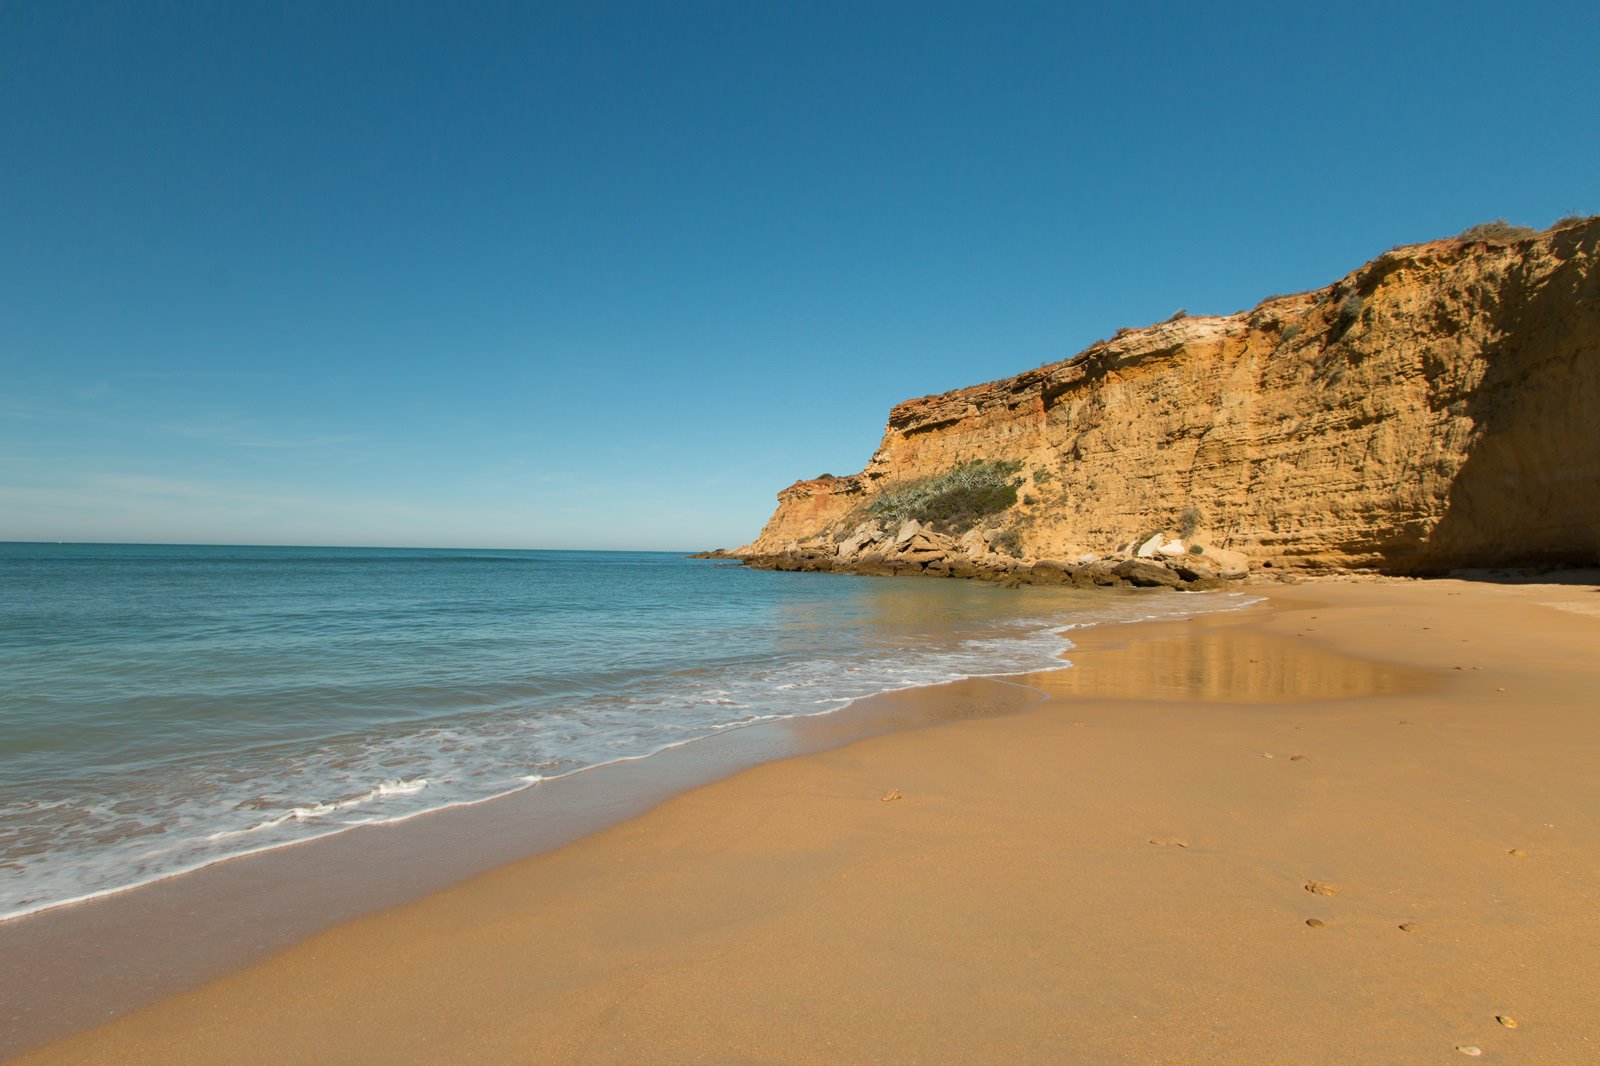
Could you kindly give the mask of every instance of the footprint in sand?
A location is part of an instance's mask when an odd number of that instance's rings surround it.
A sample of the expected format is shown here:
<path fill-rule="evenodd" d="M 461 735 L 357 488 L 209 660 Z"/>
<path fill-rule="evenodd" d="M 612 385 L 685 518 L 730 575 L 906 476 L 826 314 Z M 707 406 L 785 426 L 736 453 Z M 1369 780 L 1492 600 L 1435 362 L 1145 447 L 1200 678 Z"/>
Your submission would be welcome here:
<path fill-rule="evenodd" d="M 1304 890 L 1313 894 L 1324 896 L 1333 896 L 1338 892 L 1338 888 L 1331 884 L 1318 881 L 1307 881 L 1304 886 Z"/>
<path fill-rule="evenodd" d="M 1482 1051 L 1479 1047 L 1472 1045 L 1459 1045 L 1455 1048 L 1461 1053 L 1470 1057 L 1481 1057 Z"/>
<path fill-rule="evenodd" d="M 1148 842 L 1153 845 L 1186 848 L 1190 847 L 1187 840 L 1180 838 L 1150 838 Z"/>
<path fill-rule="evenodd" d="M 1514 1029 L 1518 1028 L 1518 1022 L 1513 1018 L 1506 1015 L 1496 1015 L 1497 1022 L 1507 1029 Z"/>
<path fill-rule="evenodd" d="M 1397 927 L 1400 930 L 1408 933 L 1416 931 L 1418 927 L 1417 923 L 1408 921 L 1400 923 Z"/>
<path fill-rule="evenodd" d="M 1290 757 L 1290 761 L 1304 761 L 1306 758 L 1306 756 L 1302 754 L 1295 754 Z"/>
<path fill-rule="evenodd" d="M 1322 920 L 1315 918 L 1309 918 L 1305 920 L 1305 924 L 1309 927 L 1316 929 L 1323 928 L 1325 924 Z"/>
<path fill-rule="evenodd" d="M 902 796 L 901 790 L 894 788 L 880 797 L 881 802 L 890 802 L 900 800 Z"/>
<path fill-rule="evenodd" d="M 1522 858 L 1527 857 L 1528 853 L 1524 850 L 1519 848 L 1513 848 L 1507 853 L 1512 857 Z"/>

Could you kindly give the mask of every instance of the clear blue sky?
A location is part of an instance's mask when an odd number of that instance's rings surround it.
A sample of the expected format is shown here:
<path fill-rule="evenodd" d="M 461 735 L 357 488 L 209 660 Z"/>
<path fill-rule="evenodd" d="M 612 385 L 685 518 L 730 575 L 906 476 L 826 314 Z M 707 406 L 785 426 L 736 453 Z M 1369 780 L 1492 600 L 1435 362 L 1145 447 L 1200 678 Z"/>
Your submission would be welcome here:
<path fill-rule="evenodd" d="M 1541 228 L 1561 215 L 1600 213 L 1600 4 L 1182 4 L 706 3 L 0 3 L 0 539 L 693 549 L 749 540 L 794 478 L 859 470 L 877 443 L 890 404 L 1063 358 L 1122 326 L 1251 306 L 1265 294 L 1319 286 L 1394 244 L 1441 236 L 1495 216 Z"/>

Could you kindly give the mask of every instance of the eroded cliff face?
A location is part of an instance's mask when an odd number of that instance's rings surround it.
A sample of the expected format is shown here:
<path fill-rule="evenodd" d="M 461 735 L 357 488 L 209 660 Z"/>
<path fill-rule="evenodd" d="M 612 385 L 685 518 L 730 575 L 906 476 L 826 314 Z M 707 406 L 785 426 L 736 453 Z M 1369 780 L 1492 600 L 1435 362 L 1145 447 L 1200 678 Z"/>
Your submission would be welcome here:
<path fill-rule="evenodd" d="M 1020 501 L 984 524 L 992 538 L 1012 529 L 1021 558 L 1073 560 L 1119 554 L 1157 530 L 1183 536 L 1186 546 L 1242 552 L 1255 567 L 1372 568 L 1416 574 L 1460 567 L 1600 561 L 1600 273 L 1595 270 L 1600 219 L 1587 219 L 1519 239 L 1439 241 L 1395 249 L 1318 292 L 1271 298 L 1236 316 L 1182 318 L 1118 335 L 1066 360 L 1004 380 L 898 404 L 875 456 L 859 475 L 798 482 L 779 493 L 779 508 L 756 541 L 735 553 L 748 557 L 804 550 L 827 552 L 870 517 L 869 505 L 883 491 L 976 460 L 1020 460 Z"/>

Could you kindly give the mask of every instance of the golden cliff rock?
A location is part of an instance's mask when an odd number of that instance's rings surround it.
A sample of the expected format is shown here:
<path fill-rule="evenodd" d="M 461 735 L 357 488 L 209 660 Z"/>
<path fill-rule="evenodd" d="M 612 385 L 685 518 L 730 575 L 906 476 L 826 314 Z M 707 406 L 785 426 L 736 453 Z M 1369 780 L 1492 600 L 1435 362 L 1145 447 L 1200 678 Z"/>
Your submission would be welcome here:
<path fill-rule="evenodd" d="M 916 561 L 969 558 L 988 568 L 1051 559 L 1074 565 L 1142 555 L 1229 567 L 1356 569 L 1420 574 L 1469 567 L 1600 562 L 1600 219 L 1582 219 L 1537 233 L 1490 225 L 1451 239 L 1395 248 L 1320 291 L 1269 298 L 1250 311 L 1224 317 L 1181 317 L 1097 343 L 1072 358 L 995 382 L 901 403 L 892 409 L 883 442 L 861 474 L 797 482 L 779 494 L 779 507 L 755 542 L 731 553 L 753 560 L 803 556 L 825 568 L 870 569 L 912 538 L 887 502 L 897 492 L 986 463 L 1010 477 L 1005 505 L 953 524 L 922 524 Z"/>

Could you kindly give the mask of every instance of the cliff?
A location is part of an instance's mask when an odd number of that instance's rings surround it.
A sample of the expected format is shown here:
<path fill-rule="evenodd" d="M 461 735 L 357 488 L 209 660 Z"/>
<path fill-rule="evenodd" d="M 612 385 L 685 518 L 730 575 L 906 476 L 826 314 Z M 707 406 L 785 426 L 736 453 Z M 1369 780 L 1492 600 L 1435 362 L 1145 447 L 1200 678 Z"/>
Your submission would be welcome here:
<path fill-rule="evenodd" d="M 884 518 L 889 495 L 979 463 L 1010 472 L 1016 501 L 971 523 L 977 534 L 956 545 L 961 528 L 924 523 L 920 551 L 976 560 L 992 571 L 1042 559 L 1074 565 L 1139 555 L 1212 563 L 1212 571 L 1257 567 L 1439 572 L 1456 567 L 1600 562 L 1600 273 L 1595 270 L 1600 218 L 1566 221 L 1541 234 L 1490 225 L 1456 238 L 1394 249 L 1319 291 L 1267 298 L 1252 310 L 1224 317 L 1181 317 L 1096 343 L 1074 357 L 1003 380 L 897 404 L 878 450 L 861 474 L 797 482 L 779 493 L 779 508 L 754 542 L 732 553 L 759 563 L 871 570 L 909 542 L 904 524 Z"/>

